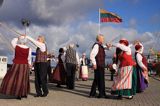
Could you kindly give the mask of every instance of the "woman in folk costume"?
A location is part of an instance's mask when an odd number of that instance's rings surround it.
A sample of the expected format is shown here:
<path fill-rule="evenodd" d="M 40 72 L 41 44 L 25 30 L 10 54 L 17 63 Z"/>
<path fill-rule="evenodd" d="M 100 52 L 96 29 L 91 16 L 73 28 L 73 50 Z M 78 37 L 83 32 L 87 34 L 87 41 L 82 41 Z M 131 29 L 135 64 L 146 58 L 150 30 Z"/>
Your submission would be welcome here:
<path fill-rule="evenodd" d="M 119 62 L 118 70 L 116 78 L 115 77 L 114 82 L 111 89 L 113 91 L 110 93 L 118 95 L 117 99 L 122 99 L 122 96 L 127 96 L 129 100 L 130 99 L 134 98 L 133 97 L 133 89 L 132 87 L 134 86 L 132 81 L 134 80 L 132 80 L 133 76 L 132 78 L 133 72 L 133 67 L 135 64 L 135 63 L 132 58 L 131 49 L 129 45 L 129 42 L 125 39 L 121 39 L 118 44 L 115 44 L 111 46 L 117 47 L 116 54 L 117 54 L 117 58 Z"/>
<path fill-rule="evenodd" d="M 29 78 L 29 69 L 31 65 L 31 49 L 27 46 L 26 45 L 27 40 L 26 40 L 25 36 L 19 36 L 18 38 L 14 38 L 11 42 L 12 45 L 15 50 L 15 55 L 13 61 L 12 67 L 7 71 L 7 73 L 4 78 L 1 84 L 0 93 L 7 95 L 9 95 L 16 96 L 18 100 L 19 99 L 25 97 L 26 99 L 30 89 Z"/>
<path fill-rule="evenodd" d="M 87 62 L 86 55 L 87 54 L 83 53 L 81 58 L 80 59 L 80 65 L 81 63 L 80 68 L 80 72 L 79 77 L 82 78 L 83 81 L 86 81 L 88 78 L 88 71 Z"/>
<path fill-rule="evenodd" d="M 66 73 L 64 65 L 64 59 L 65 61 L 64 57 L 65 59 L 64 50 L 65 49 L 61 48 L 59 49 L 58 62 L 58 63 L 54 71 L 53 70 L 52 78 L 52 82 L 53 82 L 57 83 L 57 87 L 61 87 L 61 84 L 65 84 L 66 82 Z"/>
<path fill-rule="evenodd" d="M 137 76 L 137 80 L 138 78 L 137 83 L 137 92 L 139 93 L 144 91 L 146 87 L 147 89 L 148 85 L 148 73 L 147 64 L 147 60 L 143 54 L 143 45 L 141 43 L 137 43 L 135 46 L 135 50 L 136 50 L 135 54 L 135 58 L 137 65 L 136 64 Z"/>

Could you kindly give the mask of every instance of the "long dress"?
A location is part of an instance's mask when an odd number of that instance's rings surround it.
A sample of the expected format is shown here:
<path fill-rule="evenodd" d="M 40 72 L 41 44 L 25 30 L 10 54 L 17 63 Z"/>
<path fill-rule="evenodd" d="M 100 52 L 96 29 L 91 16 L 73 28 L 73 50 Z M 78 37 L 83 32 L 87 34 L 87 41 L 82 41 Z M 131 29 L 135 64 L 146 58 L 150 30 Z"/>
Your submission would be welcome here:
<path fill-rule="evenodd" d="M 58 63 L 54 70 L 52 76 L 51 74 L 52 79 L 51 77 L 52 81 L 52 83 L 56 83 L 62 85 L 66 84 L 66 75 L 65 68 L 63 63 L 63 59 L 62 61 L 61 56 L 64 54 L 59 54 L 58 59 Z"/>
<path fill-rule="evenodd" d="M 79 79 L 80 77 L 83 81 L 87 81 L 88 77 L 88 66 L 86 65 L 87 61 L 86 58 L 80 58 L 81 65 L 80 66 Z"/>
<path fill-rule="evenodd" d="M 22 48 L 18 46 L 16 46 L 15 49 L 15 59 L 14 57 L 12 66 L 7 72 L 1 84 L 0 93 L 7 95 L 10 95 L 20 97 L 27 96 L 30 90 L 29 77 L 29 67 L 28 62 L 29 48 Z"/>
<path fill-rule="evenodd" d="M 148 83 L 143 74 L 143 70 L 142 69 L 138 63 L 137 60 L 136 55 L 139 54 L 142 56 L 142 62 L 147 68 L 147 59 L 144 57 L 145 56 L 137 52 L 135 54 L 135 58 L 137 65 L 136 64 L 137 78 L 137 93 L 143 92 L 148 86 Z"/>
<path fill-rule="evenodd" d="M 131 55 L 126 54 L 126 52 L 122 51 L 122 53 L 119 57 L 120 63 L 118 71 L 118 74 L 114 80 L 114 82 L 111 89 L 111 91 L 112 89 L 111 94 L 119 95 L 130 96 L 135 94 L 135 90 L 134 92 L 135 89 L 134 87 L 135 82 L 132 82 L 136 79 L 133 79 L 135 75 L 134 67 L 132 67 L 136 64 L 135 63 L 133 60 Z"/>

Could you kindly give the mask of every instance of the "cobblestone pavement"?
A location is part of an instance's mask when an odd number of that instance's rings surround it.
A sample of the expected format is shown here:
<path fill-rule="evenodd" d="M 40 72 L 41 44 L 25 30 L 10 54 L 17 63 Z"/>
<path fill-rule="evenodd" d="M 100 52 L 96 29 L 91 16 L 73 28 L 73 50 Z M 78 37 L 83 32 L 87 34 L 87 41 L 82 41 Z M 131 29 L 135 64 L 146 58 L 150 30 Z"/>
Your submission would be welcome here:
<path fill-rule="evenodd" d="M 88 81 L 76 81 L 76 85 L 75 90 L 68 90 L 64 85 L 63 88 L 57 88 L 55 84 L 50 83 L 48 84 L 49 90 L 49 95 L 46 97 L 42 97 L 36 98 L 34 97 L 35 93 L 34 82 L 34 75 L 30 75 L 31 92 L 28 96 L 28 98 L 25 98 L 21 100 L 14 99 L 14 97 L 6 96 L 0 94 L 0 106 L 160 106 L 160 81 L 151 77 L 150 78 L 150 83 L 148 88 L 142 93 L 136 94 L 132 100 L 129 100 L 125 98 L 123 98 L 123 100 L 110 99 L 106 99 L 90 98 L 88 97 L 93 79 L 93 71 L 90 71 L 90 77 Z M 109 74 L 106 74 L 106 93 L 111 97 L 112 97 L 110 94 L 110 88 L 113 82 L 114 81 L 110 81 L 110 77 Z M 0 81 L 1 83 L 1 79 Z"/>

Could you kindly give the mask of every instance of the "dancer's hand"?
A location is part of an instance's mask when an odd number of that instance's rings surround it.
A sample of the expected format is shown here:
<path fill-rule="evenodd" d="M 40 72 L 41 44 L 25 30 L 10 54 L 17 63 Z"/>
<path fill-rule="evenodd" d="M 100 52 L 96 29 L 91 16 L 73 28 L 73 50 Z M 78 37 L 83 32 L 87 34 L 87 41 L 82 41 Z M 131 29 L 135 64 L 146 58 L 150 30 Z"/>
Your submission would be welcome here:
<path fill-rule="evenodd" d="M 19 36 L 18 39 L 18 40 L 22 38 L 25 38 L 26 36 L 27 35 L 23 35 L 23 34 Z"/>
<path fill-rule="evenodd" d="M 93 65 L 92 67 L 95 71 L 97 69 L 97 65 Z"/>
<path fill-rule="evenodd" d="M 112 44 L 110 43 L 106 43 L 107 48 L 113 47 L 112 46 Z"/>
<path fill-rule="evenodd" d="M 29 68 L 32 69 L 32 64 L 29 64 Z"/>
<path fill-rule="evenodd" d="M 136 41 L 133 41 L 133 45 L 136 45 L 140 43 L 138 40 L 134 40 Z"/>

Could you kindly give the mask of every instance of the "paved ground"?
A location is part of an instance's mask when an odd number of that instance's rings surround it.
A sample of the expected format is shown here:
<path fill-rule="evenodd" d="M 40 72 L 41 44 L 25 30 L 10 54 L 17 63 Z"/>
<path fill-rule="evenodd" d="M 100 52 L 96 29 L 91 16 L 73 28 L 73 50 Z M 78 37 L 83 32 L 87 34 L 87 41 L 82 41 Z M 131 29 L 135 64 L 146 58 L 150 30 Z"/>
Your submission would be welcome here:
<path fill-rule="evenodd" d="M 62 88 L 57 88 L 56 89 L 55 84 L 50 83 L 48 84 L 49 88 L 49 94 L 48 96 L 44 98 L 40 97 L 41 98 L 35 98 L 34 96 L 35 92 L 34 85 L 34 77 L 35 76 L 31 75 L 30 80 L 31 88 L 31 92 L 28 97 L 27 99 L 17 100 L 13 98 L 15 97 L 10 97 L 2 95 L 0 95 L 0 106 L 160 106 L 160 81 L 151 77 L 150 78 L 150 82 L 149 87 L 145 92 L 138 94 L 136 94 L 132 100 L 129 100 L 125 98 L 123 98 L 123 100 L 110 99 L 106 99 L 88 98 L 88 97 L 91 85 L 93 80 L 92 79 L 93 72 L 91 70 L 90 73 L 90 79 L 87 81 L 76 81 L 76 86 L 75 90 L 69 90 L 65 88 L 65 86 Z M 106 92 L 109 96 L 110 94 L 110 88 L 113 82 L 109 80 L 110 78 L 109 74 L 106 74 Z M 108 73 L 107 70 L 106 73 Z"/>

